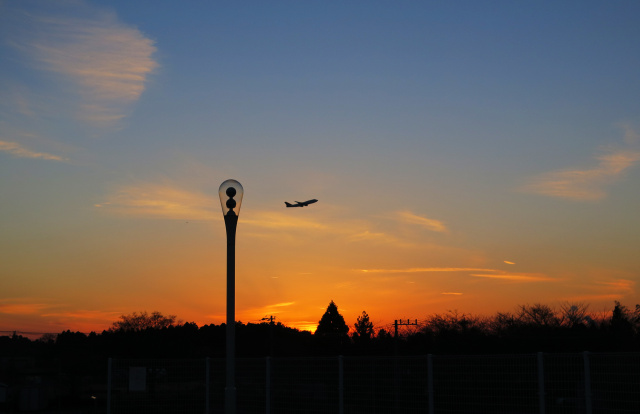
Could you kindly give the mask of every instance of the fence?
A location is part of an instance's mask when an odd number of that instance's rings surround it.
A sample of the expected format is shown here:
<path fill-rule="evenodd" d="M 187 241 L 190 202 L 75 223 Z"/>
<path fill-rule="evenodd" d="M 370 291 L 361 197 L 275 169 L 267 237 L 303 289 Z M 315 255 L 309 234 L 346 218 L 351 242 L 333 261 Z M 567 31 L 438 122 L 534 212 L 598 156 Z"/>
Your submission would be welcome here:
<path fill-rule="evenodd" d="M 262 413 L 271 414 L 304 413 L 359 414 L 391 413 L 536 414 L 561 414 L 640 413 L 640 353 L 615 353 L 545 354 L 539 353 L 522 355 L 375 357 L 281 358 L 238 359 L 236 365 L 237 409 L 239 414 Z M 180 413 L 215 414 L 224 412 L 225 364 L 223 359 L 177 360 L 134 360 L 110 359 L 108 376 L 108 414 L 141 413 Z"/>

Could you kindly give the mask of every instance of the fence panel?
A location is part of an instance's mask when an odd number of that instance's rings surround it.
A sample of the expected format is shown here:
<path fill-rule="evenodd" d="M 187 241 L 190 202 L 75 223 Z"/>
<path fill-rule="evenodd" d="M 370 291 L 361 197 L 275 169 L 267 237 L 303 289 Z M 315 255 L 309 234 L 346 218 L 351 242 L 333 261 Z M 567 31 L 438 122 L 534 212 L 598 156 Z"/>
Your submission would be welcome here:
<path fill-rule="evenodd" d="M 204 360 L 167 359 L 129 360 L 113 359 L 111 365 L 111 394 L 110 409 L 112 414 L 147 413 L 159 414 L 170 413 L 201 414 L 205 412 L 206 397 L 206 365 Z"/>
<path fill-rule="evenodd" d="M 427 356 L 420 357 L 352 357 L 344 359 L 344 392 L 345 398 L 344 405 L 346 414 L 403 413 L 428 413 Z"/>
<path fill-rule="evenodd" d="M 281 414 L 289 413 L 312 414 L 338 414 L 339 400 L 339 359 L 335 357 L 327 357 L 325 358 L 274 358 L 271 363 L 271 382 L 272 386 L 271 399 L 271 412 Z"/>
<path fill-rule="evenodd" d="M 507 413 L 536 414 L 540 413 L 538 393 L 537 360 L 536 355 L 483 355 L 479 356 L 433 356 L 434 398 L 434 408 L 436 413 L 493 414 Z"/>
<path fill-rule="evenodd" d="M 247 414 L 264 414 L 267 400 L 266 396 L 267 388 L 266 380 L 267 374 L 266 366 L 268 361 L 264 358 L 242 358 L 236 360 L 236 377 L 237 399 L 237 407 L 238 413 Z"/>
<path fill-rule="evenodd" d="M 463 414 L 622 414 L 640 413 L 640 353 L 598 354 L 572 354 L 382 357 L 237 358 L 236 363 L 237 413 L 312 414 L 386 414 L 390 413 Z M 150 413 L 176 413 L 223 414 L 226 380 L 224 359 L 174 360 L 127 360 L 113 359 L 110 365 L 109 414 Z"/>
<path fill-rule="evenodd" d="M 640 354 L 634 353 L 612 353 L 610 354 L 589 354 L 591 370 L 591 391 L 594 414 L 624 413 L 640 413 Z"/>
<path fill-rule="evenodd" d="M 586 414 L 586 409 L 587 403 L 585 391 L 585 382 L 584 359 L 583 354 L 544 354 L 545 389 L 546 403 L 546 413 L 551 414 Z"/>

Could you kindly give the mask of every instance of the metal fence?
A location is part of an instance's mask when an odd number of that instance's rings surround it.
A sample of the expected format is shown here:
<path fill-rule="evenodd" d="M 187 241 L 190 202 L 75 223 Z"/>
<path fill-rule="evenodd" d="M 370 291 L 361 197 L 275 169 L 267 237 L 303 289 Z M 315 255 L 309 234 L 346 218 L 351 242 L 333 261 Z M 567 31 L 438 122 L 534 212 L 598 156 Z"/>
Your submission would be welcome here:
<path fill-rule="evenodd" d="M 416 413 L 435 414 L 453 413 L 470 414 L 577 414 L 640 413 L 640 353 L 616 353 L 539 354 L 509 355 L 377 357 L 274 358 L 236 359 L 237 410 L 239 414 L 329 413 L 334 414 Z M 148 360 L 110 359 L 109 363 L 107 412 L 111 414 L 138 413 L 180 413 L 215 414 L 224 412 L 225 359 L 173 360 Z"/>

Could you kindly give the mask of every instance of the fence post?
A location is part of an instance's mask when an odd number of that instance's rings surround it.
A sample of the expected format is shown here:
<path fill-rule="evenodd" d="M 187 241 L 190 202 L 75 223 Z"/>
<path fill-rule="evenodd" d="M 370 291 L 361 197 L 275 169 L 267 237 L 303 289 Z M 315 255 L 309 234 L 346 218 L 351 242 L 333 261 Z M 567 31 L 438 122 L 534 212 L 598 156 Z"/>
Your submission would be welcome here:
<path fill-rule="evenodd" d="M 107 414 L 111 414 L 111 406 L 112 386 L 112 357 L 108 358 L 107 377 Z"/>
<path fill-rule="evenodd" d="M 206 414 L 210 414 L 210 357 L 206 357 L 205 360 L 205 367 L 206 371 L 205 378 L 206 385 L 205 386 L 205 412 Z"/>
<path fill-rule="evenodd" d="M 585 404 L 586 414 L 592 414 L 591 381 L 589 351 L 583 351 L 584 375 L 585 397 Z"/>
<path fill-rule="evenodd" d="M 428 399 L 428 414 L 435 414 L 434 405 L 434 378 L 433 365 L 432 354 L 427 354 L 427 377 Z"/>
<path fill-rule="evenodd" d="M 539 407 L 539 414 L 545 414 L 545 394 L 544 371 L 544 360 L 542 352 L 538 352 L 537 355 L 538 380 Z"/>
<path fill-rule="evenodd" d="M 265 410 L 266 414 L 270 414 L 271 410 L 270 411 L 271 405 L 271 359 L 268 355 L 266 358 L 266 381 L 265 385 L 266 401 L 266 405 Z"/>
<path fill-rule="evenodd" d="M 341 355 L 338 357 L 339 361 L 339 414 L 344 414 L 344 365 L 343 356 Z"/>

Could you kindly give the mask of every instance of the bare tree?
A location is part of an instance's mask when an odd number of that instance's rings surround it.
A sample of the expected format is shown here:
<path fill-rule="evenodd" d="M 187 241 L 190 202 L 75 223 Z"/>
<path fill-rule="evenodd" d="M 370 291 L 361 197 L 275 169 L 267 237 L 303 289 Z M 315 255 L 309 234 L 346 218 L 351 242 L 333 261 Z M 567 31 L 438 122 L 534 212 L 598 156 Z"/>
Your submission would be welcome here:
<path fill-rule="evenodd" d="M 560 320 L 557 315 L 555 310 L 550 306 L 538 303 L 533 305 L 520 305 L 517 317 L 522 323 L 544 327 L 560 326 Z"/>
<path fill-rule="evenodd" d="M 129 315 L 121 315 L 119 321 L 114 322 L 110 330 L 113 332 L 119 331 L 123 332 L 132 331 L 140 331 L 148 329 L 161 329 L 176 325 L 176 315 L 171 315 L 165 316 L 161 313 L 157 311 L 152 312 L 150 315 L 145 311 L 140 313 L 134 312 Z"/>
<path fill-rule="evenodd" d="M 588 305 L 581 303 L 572 304 L 566 303 L 561 306 L 561 315 L 560 317 L 562 325 L 567 327 L 572 328 L 580 326 L 585 326 L 590 319 L 588 313 Z"/>

